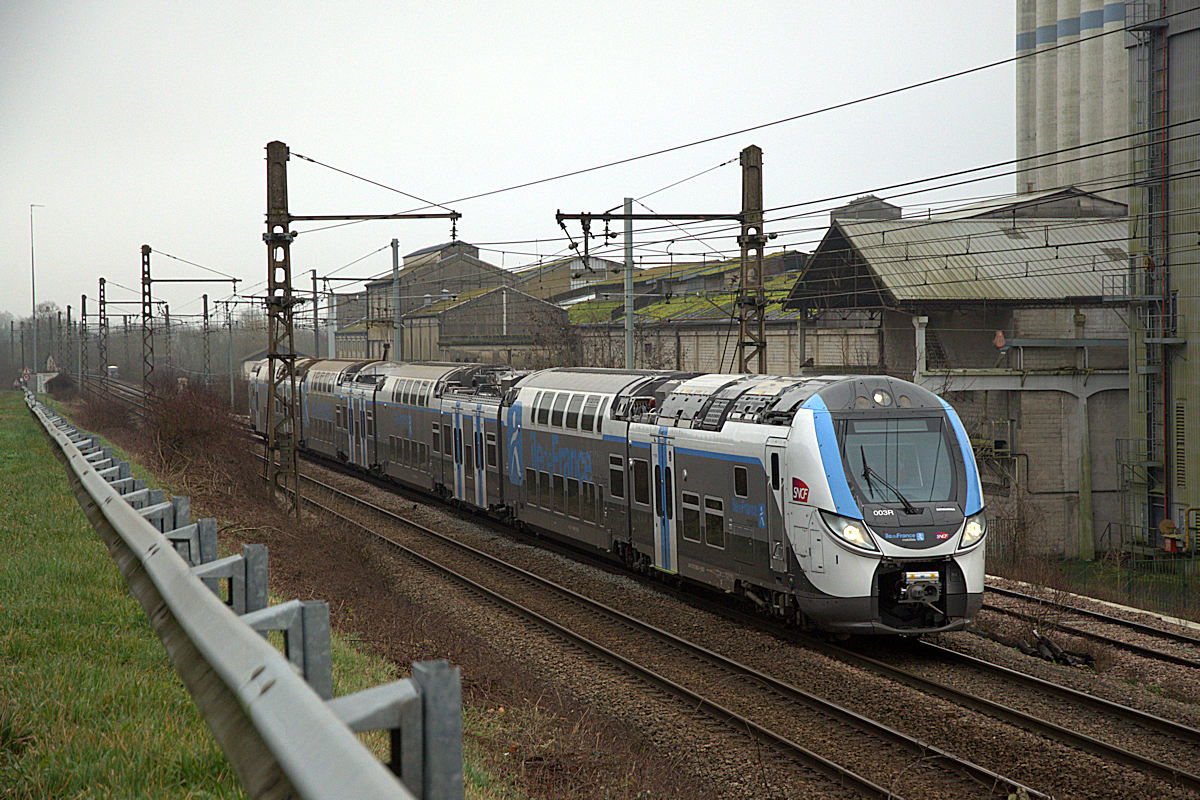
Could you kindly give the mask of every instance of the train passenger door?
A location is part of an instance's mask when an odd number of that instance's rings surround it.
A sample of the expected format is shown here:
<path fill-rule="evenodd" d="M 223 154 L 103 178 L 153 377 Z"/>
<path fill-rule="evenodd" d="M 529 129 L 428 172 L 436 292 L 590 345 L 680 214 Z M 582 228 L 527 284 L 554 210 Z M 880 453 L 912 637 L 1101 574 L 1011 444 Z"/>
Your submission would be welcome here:
<path fill-rule="evenodd" d="M 674 458 L 674 443 L 668 427 L 659 427 L 651 437 L 651 464 L 653 484 L 655 529 L 654 544 L 655 565 L 658 569 L 672 573 L 677 572 L 677 549 L 675 515 Z"/>
<path fill-rule="evenodd" d="M 457 500 L 464 500 L 466 496 L 464 461 L 464 444 L 469 446 L 469 442 L 463 442 L 467 431 L 464 431 L 464 416 L 462 412 L 461 402 L 455 401 L 453 406 L 452 417 L 453 423 L 452 427 L 453 441 L 452 453 L 453 459 L 453 497 Z"/>
<path fill-rule="evenodd" d="M 366 385 L 355 385 L 350 391 L 351 435 L 350 462 L 368 469 L 370 460 L 369 441 L 374 425 L 374 410 L 372 406 L 374 383 L 372 382 L 369 389 Z"/>
<path fill-rule="evenodd" d="M 470 500 L 480 508 L 487 508 L 485 457 L 485 431 L 483 405 L 476 403 L 472 419 L 472 461 L 467 467 L 471 474 L 474 490 Z"/>
<path fill-rule="evenodd" d="M 791 486 L 784 478 L 787 474 L 785 456 L 787 439 L 774 438 L 767 441 L 766 450 L 767 495 L 766 516 L 767 539 L 771 570 L 777 572 L 787 572 L 787 541 L 785 523 L 785 509 L 790 498 Z"/>

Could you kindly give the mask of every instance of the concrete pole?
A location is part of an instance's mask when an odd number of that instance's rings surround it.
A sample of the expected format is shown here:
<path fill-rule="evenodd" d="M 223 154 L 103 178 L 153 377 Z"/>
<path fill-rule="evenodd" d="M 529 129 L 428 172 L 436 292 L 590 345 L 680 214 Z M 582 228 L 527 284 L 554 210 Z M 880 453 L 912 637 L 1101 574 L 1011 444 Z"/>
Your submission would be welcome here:
<path fill-rule="evenodd" d="M 234 385 L 233 350 L 233 328 L 232 305 L 226 302 L 226 311 L 228 331 L 228 365 L 230 400 L 230 406 L 232 410 L 235 404 Z"/>
<path fill-rule="evenodd" d="M 913 382 L 920 384 L 922 376 L 927 371 L 927 356 L 926 333 L 928 321 L 928 316 L 914 316 L 911 321 L 915 329 L 915 365 Z"/>
<path fill-rule="evenodd" d="M 401 326 L 399 275 L 399 241 L 394 237 L 391 241 L 392 255 L 392 317 L 393 335 L 392 360 L 400 361 L 402 357 L 401 348 Z"/>
<path fill-rule="evenodd" d="M 1092 562 L 1095 558 L 1095 531 L 1093 509 L 1092 466 L 1091 461 L 1088 398 L 1085 396 L 1078 399 L 1078 421 L 1080 441 L 1079 470 L 1079 496 L 1078 515 L 1079 519 L 1078 538 L 1079 559 Z"/>
<path fill-rule="evenodd" d="M 624 289 L 624 335 L 625 369 L 634 369 L 634 335 L 633 319 L 634 313 L 633 290 L 634 283 L 633 276 L 633 223 L 631 218 L 633 199 L 627 196 L 624 200 L 624 256 L 625 266 Z"/>
<path fill-rule="evenodd" d="M 320 358 L 319 306 L 320 307 L 318 290 L 317 289 L 317 275 L 314 268 L 311 272 L 313 303 L 314 326 L 314 358 Z"/>

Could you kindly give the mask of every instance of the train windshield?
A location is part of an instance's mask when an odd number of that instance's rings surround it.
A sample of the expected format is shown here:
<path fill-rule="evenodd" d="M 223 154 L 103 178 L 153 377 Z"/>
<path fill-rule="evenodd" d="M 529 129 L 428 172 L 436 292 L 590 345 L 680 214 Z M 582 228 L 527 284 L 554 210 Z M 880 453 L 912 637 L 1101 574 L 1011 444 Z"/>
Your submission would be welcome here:
<path fill-rule="evenodd" d="M 908 503 L 952 501 L 956 496 L 954 451 L 941 418 L 844 419 L 839 422 L 839 436 L 849 479 L 866 503 Z"/>

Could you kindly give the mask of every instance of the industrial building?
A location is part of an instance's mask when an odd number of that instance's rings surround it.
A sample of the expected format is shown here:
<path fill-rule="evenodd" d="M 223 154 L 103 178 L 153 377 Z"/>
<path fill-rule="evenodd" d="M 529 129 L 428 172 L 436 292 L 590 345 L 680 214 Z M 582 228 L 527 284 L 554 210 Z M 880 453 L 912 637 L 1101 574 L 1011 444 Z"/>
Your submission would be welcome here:
<path fill-rule="evenodd" d="M 803 338 L 806 361 L 813 372 L 884 372 L 917 382 L 951 401 L 967 426 L 978 457 L 997 533 L 991 546 L 1038 554 L 1090 557 L 1113 533 L 1110 523 L 1120 518 L 1120 487 L 1114 471 L 1116 447 L 1127 412 L 1127 332 L 1122 310 L 1104 301 L 1102 285 L 1125 271 L 1127 222 L 1118 203 L 1079 190 L 1067 189 L 965 206 L 940 215 L 901 219 L 892 205 L 861 197 L 851 214 L 840 208 L 832 214 L 831 226 L 788 295 L 783 308 L 804 312 Z"/>

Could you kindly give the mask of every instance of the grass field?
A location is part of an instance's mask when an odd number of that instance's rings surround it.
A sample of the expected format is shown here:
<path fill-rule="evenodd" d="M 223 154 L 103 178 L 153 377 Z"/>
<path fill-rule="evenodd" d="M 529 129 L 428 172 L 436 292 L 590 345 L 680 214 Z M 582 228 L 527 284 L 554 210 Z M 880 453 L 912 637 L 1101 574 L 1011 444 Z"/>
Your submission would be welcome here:
<path fill-rule="evenodd" d="M 130 595 L 109 554 L 88 523 L 71 491 L 64 468 L 17 392 L 0 392 L 0 703 L 0 798 L 231 798 L 244 796 L 232 771 L 197 712 L 142 609 Z"/>

